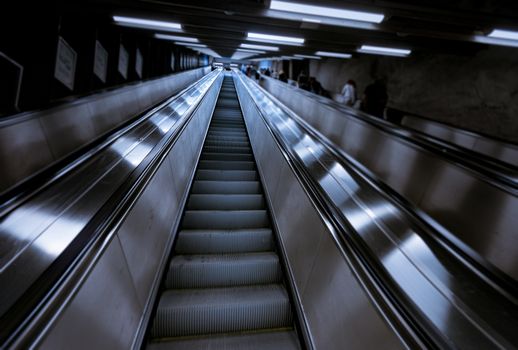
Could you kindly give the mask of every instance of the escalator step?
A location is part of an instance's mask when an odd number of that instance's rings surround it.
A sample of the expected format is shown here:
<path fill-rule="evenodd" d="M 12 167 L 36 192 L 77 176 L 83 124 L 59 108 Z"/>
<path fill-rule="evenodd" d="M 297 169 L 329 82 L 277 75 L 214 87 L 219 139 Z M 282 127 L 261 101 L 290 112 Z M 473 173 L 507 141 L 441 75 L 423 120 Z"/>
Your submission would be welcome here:
<path fill-rule="evenodd" d="M 194 194 L 262 194 L 260 183 L 257 181 L 218 181 L 198 180 L 193 183 L 192 192 Z"/>
<path fill-rule="evenodd" d="M 186 336 L 234 332 L 241 332 L 259 329 L 270 329 L 291 327 L 293 321 L 289 299 L 286 291 L 282 285 L 275 284 L 271 285 L 265 285 L 238 287 L 176 290 L 165 290 L 160 300 L 151 332 L 152 336 L 161 338 L 165 337 Z"/>
<path fill-rule="evenodd" d="M 213 160 L 234 161 L 254 161 L 253 155 L 249 153 L 248 154 L 234 153 L 221 153 L 207 152 L 203 152 L 201 155 L 201 159 L 204 160 Z"/>
<path fill-rule="evenodd" d="M 231 334 L 187 339 L 169 340 L 161 342 L 156 342 L 150 343 L 148 349 L 153 350 L 214 350 L 218 349 L 231 350 L 294 350 L 300 349 L 297 337 L 294 331 L 280 331 L 276 332 L 268 332 L 244 334 Z"/>
<path fill-rule="evenodd" d="M 272 232 L 270 229 L 259 228 L 257 229 L 213 230 L 214 229 L 202 230 L 183 230 L 179 232 L 176 244 L 175 249 L 178 254 L 213 254 L 257 252 L 270 251 L 274 248 Z"/>
<path fill-rule="evenodd" d="M 258 173 L 254 170 L 228 170 L 206 169 L 199 169 L 196 174 L 195 180 L 204 180 L 227 181 L 251 181 L 258 180 Z"/>
<path fill-rule="evenodd" d="M 199 165 L 199 169 L 211 169 L 234 170 L 255 170 L 255 163 L 252 161 L 224 161 L 204 160 L 200 160 Z"/>
<path fill-rule="evenodd" d="M 203 149 L 203 152 L 207 152 L 226 153 L 250 153 L 253 151 L 248 143 L 247 145 L 243 147 L 229 146 L 221 146 L 215 145 L 211 146 L 205 145 Z"/>
<path fill-rule="evenodd" d="M 207 146 L 226 147 L 248 147 L 251 145 L 247 142 L 239 141 L 223 141 L 207 140 L 205 144 Z"/>
<path fill-rule="evenodd" d="M 183 220 L 182 228 L 187 229 L 231 229 L 254 228 L 265 228 L 269 227 L 269 219 L 266 210 L 240 210 L 236 211 L 232 210 L 225 211 L 207 210 L 186 210 Z"/>
<path fill-rule="evenodd" d="M 229 254 L 220 255 L 216 254 L 208 255 L 177 255 L 171 261 L 165 282 L 165 287 L 169 289 L 224 287 L 280 283 L 282 276 L 282 272 L 277 255 L 272 252 L 265 252 L 261 253 Z"/>
<path fill-rule="evenodd" d="M 250 210 L 265 209 L 265 203 L 263 195 L 259 194 L 191 194 L 188 201 L 187 206 L 187 210 Z"/>

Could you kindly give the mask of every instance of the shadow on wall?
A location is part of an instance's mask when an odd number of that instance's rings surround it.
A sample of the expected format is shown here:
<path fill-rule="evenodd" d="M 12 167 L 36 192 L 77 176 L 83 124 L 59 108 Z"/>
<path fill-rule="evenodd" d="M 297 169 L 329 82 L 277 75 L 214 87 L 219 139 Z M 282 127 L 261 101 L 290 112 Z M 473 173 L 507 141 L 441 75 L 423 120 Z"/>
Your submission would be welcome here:
<path fill-rule="evenodd" d="M 448 55 L 413 55 L 407 58 L 400 58 L 365 55 L 345 61 L 333 59 L 310 62 L 310 74 L 317 77 L 324 87 L 338 93 L 349 78 L 355 80 L 358 86 L 358 94 L 360 98 L 366 86 L 377 78 L 386 77 L 388 85 L 389 106 L 431 118 L 463 128 L 488 134 L 518 143 L 518 89 L 518 48 L 491 47 L 471 57 Z"/>

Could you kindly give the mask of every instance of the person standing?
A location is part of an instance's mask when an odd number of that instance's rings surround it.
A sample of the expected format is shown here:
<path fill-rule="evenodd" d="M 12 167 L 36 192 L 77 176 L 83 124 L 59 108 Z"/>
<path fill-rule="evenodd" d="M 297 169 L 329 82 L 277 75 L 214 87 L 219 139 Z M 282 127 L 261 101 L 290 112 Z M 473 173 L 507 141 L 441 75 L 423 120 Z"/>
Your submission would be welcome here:
<path fill-rule="evenodd" d="M 347 82 L 342 89 L 341 94 L 342 94 L 343 102 L 346 106 L 352 107 L 354 106 L 357 100 L 357 93 L 356 84 L 354 80 L 348 80 Z"/>
<path fill-rule="evenodd" d="M 388 96 L 386 87 L 385 83 L 383 79 L 377 79 L 375 82 L 366 87 L 363 97 L 360 109 L 365 112 L 372 115 L 382 118 L 384 117 L 384 112 L 386 105 L 388 101 Z"/>

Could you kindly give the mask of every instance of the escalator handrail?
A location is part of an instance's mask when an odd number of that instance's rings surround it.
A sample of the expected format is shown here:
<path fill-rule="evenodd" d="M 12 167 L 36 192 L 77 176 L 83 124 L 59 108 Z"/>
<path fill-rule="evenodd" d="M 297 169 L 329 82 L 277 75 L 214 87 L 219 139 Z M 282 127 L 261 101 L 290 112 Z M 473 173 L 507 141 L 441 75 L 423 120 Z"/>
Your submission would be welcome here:
<path fill-rule="evenodd" d="M 95 215 L 88 222 L 80 234 L 89 238 L 83 242 L 78 242 L 77 247 L 69 246 L 71 256 L 63 262 L 56 259 L 57 263 L 62 265 L 55 268 L 60 273 L 50 282 L 39 279 L 30 288 L 38 290 L 40 284 L 50 286 L 40 297 L 36 302 L 32 302 L 33 308 L 20 320 L 14 320 L 1 330 L 6 334 L 2 346 L 17 348 L 26 348 L 41 337 L 50 327 L 73 298 L 94 268 L 132 208 L 159 168 L 178 139 L 192 119 L 210 89 L 214 87 L 220 76 L 221 71 L 214 71 L 182 91 L 182 95 L 177 95 L 168 101 L 180 98 L 190 88 L 195 88 L 200 84 L 207 83 L 207 88 L 197 102 L 189 107 L 179 123 L 169 130 L 151 151 L 135 169 L 125 183 L 120 187 L 116 191 Z M 19 306 L 31 301 L 31 295 L 26 292 L 6 314 L 16 315 Z M 146 114 L 146 117 L 158 112 L 161 108 L 156 108 Z M 11 320 L 4 314 L 1 319 Z M 167 102 L 161 107 L 168 106 Z M 66 251 L 61 255 L 67 255 Z"/>
<path fill-rule="evenodd" d="M 297 93 L 305 95 L 309 98 L 315 100 L 326 107 L 337 110 L 346 115 L 366 123 L 388 134 L 403 140 L 427 152 L 429 152 L 469 171 L 484 181 L 515 195 L 518 194 L 518 167 L 503 161 L 475 151 L 457 145 L 423 133 L 396 125 L 383 119 L 378 118 L 361 111 L 344 106 L 335 101 L 328 99 L 322 100 L 316 95 L 310 92 L 285 84 L 286 88 L 290 88 Z M 262 78 L 271 80 L 280 85 L 274 78 L 262 76 Z"/>

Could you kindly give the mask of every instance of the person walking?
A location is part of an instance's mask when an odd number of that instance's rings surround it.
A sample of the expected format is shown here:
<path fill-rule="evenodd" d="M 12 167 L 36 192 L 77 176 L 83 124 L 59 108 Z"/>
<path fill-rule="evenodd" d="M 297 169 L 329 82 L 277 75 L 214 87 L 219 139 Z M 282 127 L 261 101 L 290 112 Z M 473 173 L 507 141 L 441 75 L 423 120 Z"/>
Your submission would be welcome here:
<path fill-rule="evenodd" d="M 362 100 L 361 105 L 361 110 L 367 113 L 378 117 L 383 119 L 386 105 L 388 101 L 388 96 L 387 92 L 386 85 L 383 79 L 377 79 L 375 82 L 366 87 Z"/>
<path fill-rule="evenodd" d="M 347 106 L 351 107 L 355 106 L 355 104 L 357 100 L 357 93 L 356 84 L 354 80 L 348 80 L 347 82 L 342 89 L 341 93 L 342 95 L 343 103 Z"/>

